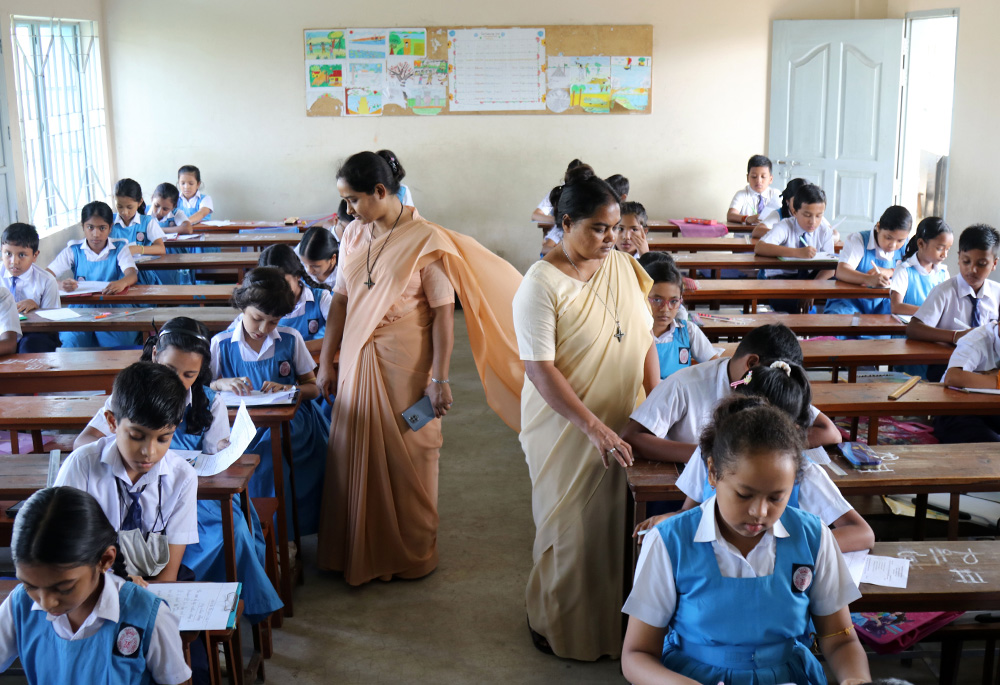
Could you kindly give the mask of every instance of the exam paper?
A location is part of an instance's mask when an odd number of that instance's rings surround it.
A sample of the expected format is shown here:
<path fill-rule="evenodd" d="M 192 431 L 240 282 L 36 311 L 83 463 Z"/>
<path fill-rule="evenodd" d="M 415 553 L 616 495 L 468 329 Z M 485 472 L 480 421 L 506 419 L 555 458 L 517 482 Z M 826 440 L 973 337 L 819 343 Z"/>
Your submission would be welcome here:
<path fill-rule="evenodd" d="M 847 563 L 850 574 L 856 586 L 861 584 L 865 566 L 865 561 L 869 554 L 869 550 L 859 550 L 857 551 L 849 552 L 842 555 Z"/>
<path fill-rule="evenodd" d="M 264 406 L 269 405 L 292 404 L 294 401 L 295 390 L 270 393 L 264 393 L 258 390 L 254 390 L 250 395 L 239 395 L 230 391 L 226 391 L 222 392 L 222 399 L 227 407 L 236 407 L 243 403 L 247 406 Z"/>
<path fill-rule="evenodd" d="M 241 402 L 240 407 L 234 421 L 229 440 L 229 446 L 215 454 L 201 454 L 194 465 L 198 476 L 213 476 L 227 469 L 242 456 L 253 440 L 256 435 L 257 429 L 249 415 L 245 402 Z"/>
<path fill-rule="evenodd" d="M 228 220 L 211 220 L 207 221 L 200 222 L 200 223 L 207 226 L 218 226 L 216 227 L 228 226 L 232 224 L 232 222 Z"/>
<path fill-rule="evenodd" d="M 35 313 L 42 318 L 53 321 L 64 321 L 76 318 L 80 318 L 80 315 L 73 310 L 68 308 L 58 308 L 60 309 L 44 310 L 36 310 Z"/>
<path fill-rule="evenodd" d="M 109 285 L 109 281 L 78 280 L 76 289 L 71 292 L 60 289 L 59 294 L 63 297 L 93 293 L 100 293 Z"/>
<path fill-rule="evenodd" d="M 241 589 L 241 584 L 236 582 L 216 583 L 187 582 L 169 583 L 154 583 L 149 584 L 147 589 L 165 600 L 171 611 L 178 618 L 180 631 L 224 630 L 230 626 L 230 618 L 237 604 Z"/>
<path fill-rule="evenodd" d="M 803 455 L 807 457 L 811 462 L 821 465 L 831 464 L 831 460 L 829 455 L 824 447 L 821 446 L 808 449 L 803 451 Z"/>
<path fill-rule="evenodd" d="M 203 234 L 195 234 L 165 233 L 165 240 L 197 240 L 203 238 Z"/>
<path fill-rule="evenodd" d="M 962 391 L 962 392 L 984 394 L 1000 395 L 1000 389 L 974 388 L 960 388 L 952 386 L 948 386 L 949 388 Z"/>
<path fill-rule="evenodd" d="M 870 555 L 865 558 L 864 571 L 861 578 L 861 582 L 888 587 L 903 589 L 907 588 L 908 575 L 910 560 L 892 557 Z"/>
<path fill-rule="evenodd" d="M 782 261 L 803 261 L 826 260 L 824 261 L 833 260 L 837 260 L 839 259 L 838 255 L 824 252 L 817 252 L 815 256 L 811 258 L 799 257 L 791 257 L 779 256 L 778 259 Z"/>

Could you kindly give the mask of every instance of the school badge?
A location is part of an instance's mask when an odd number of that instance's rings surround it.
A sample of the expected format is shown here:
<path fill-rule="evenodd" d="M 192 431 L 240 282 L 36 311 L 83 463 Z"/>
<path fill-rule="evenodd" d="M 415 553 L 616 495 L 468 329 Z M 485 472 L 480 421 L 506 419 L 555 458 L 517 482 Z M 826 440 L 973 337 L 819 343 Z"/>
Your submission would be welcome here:
<path fill-rule="evenodd" d="M 685 365 L 689 363 L 690 357 L 690 353 L 688 348 L 680 348 L 679 353 L 679 364 Z"/>
<path fill-rule="evenodd" d="M 813 566 L 809 565 L 793 564 L 792 585 L 795 592 L 805 592 L 811 585 L 813 578 Z"/>
<path fill-rule="evenodd" d="M 129 657 L 133 657 L 138 653 L 142 638 L 142 630 L 132 625 L 123 624 L 118 633 L 113 652 L 114 656 Z"/>
<path fill-rule="evenodd" d="M 316 334 L 319 329 L 319 323 L 317 319 L 310 319 L 308 323 L 308 330 L 310 334 Z"/>
<path fill-rule="evenodd" d="M 287 361 L 282 361 L 279 367 L 279 376 L 289 376 L 291 373 L 291 364 Z"/>
<path fill-rule="evenodd" d="M 136 243 L 140 243 L 144 242 L 146 238 L 146 234 L 141 231 L 136 233 Z"/>

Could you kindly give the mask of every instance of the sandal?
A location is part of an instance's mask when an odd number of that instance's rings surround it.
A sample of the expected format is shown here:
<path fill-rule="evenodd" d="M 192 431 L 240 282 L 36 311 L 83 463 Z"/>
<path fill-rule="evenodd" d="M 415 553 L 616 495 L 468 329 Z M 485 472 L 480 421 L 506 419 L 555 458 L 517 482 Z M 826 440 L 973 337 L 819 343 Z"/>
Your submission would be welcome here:
<path fill-rule="evenodd" d="M 533 644 L 539 651 L 547 655 L 554 655 L 554 652 L 545 637 L 532 629 L 529 622 L 528 626 Z"/>

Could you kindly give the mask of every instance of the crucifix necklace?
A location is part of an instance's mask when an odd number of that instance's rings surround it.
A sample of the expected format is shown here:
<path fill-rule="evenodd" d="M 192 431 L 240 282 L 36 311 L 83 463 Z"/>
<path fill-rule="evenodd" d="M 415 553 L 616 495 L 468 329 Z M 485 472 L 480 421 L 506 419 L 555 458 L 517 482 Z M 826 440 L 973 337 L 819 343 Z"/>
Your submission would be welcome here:
<path fill-rule="evenodd" d="M 615 332 L 613 336 L 620 343 L 625 334 L 621 329 L 618 311 L 617 301 L 610 289 L 610 278 L 609 276 L 607 287 L 607 294 L 614 304 L 614 310 L 608 307 L 605 301 L 593 287 L 590 281 L 584 281 L 605 308 L 608 313 L 611 314 L 615 322 Z M 582 275 L 565 248 L 565 244 L 561 243 L 563 252 L 566 258 L 583 281 Z"/>
<path fill-rule="evenodd" d="M 386 239 L 375 256 L 374 262 L 370 262 L 371 256 L 371 247 L 374 240 L 374 221 L 370 228 L 370 237 L 366 259 L 367 281 L 363 283 L 370 291 L 375 283 L 372 278 L 372 274 L 377 262 L 390 239 L 400 219 L 404 208 L 401 203 L 401 209 Z"/>

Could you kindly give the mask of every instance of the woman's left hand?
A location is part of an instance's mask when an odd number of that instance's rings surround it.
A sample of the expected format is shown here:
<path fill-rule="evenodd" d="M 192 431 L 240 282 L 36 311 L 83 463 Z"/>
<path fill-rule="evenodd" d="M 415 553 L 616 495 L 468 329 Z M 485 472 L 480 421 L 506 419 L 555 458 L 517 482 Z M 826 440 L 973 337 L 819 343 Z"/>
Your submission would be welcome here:
<path fill-rule="evenodd" d="M 453 402 L 451 389 L 449 384 L 445 383 L 436 383 L 432 381 L 426 388 L 425 393 L 430 399 L 436 418 L 443 418 L 451 407 Z"/>

